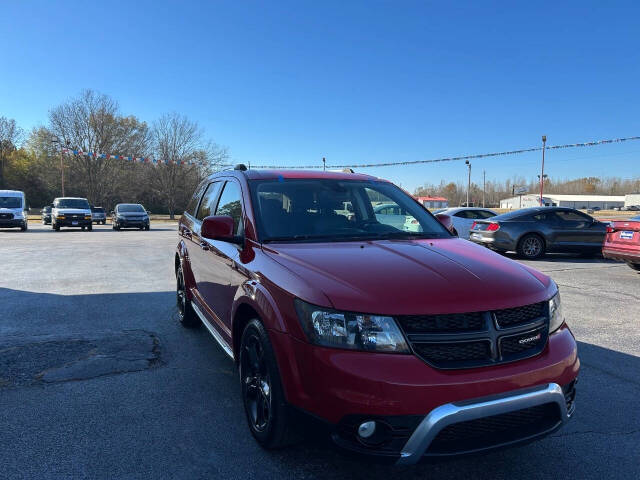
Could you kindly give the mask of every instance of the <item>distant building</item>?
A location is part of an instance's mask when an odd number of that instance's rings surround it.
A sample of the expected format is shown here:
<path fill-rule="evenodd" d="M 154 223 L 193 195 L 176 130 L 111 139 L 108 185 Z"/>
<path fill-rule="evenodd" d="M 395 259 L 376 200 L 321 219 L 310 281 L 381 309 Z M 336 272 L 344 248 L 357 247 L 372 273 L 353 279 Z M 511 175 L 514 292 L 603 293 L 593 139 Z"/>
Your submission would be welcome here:
<path fill-rule="evenodd" d="M 427 208 L 448 208 L 449 204 L 447 199 L 443 197 L 420 196 L 415 198 Z"/>
<path fill-rule="evenodd" d="M 624 206 L 628 207 L 629 206 L 640 206 L 640 193 L 632 193 L 634 194 L 629 194 L 625 195 L 624 200 Z"/>
<path fill-rule="evenodd" d="M 614 207 L 621 207 L 625 205 L 625 196 L 586 195 L 547 194 L 543 196 L 543 202 L 545 206 L 558 206 L 569 207 L 579 209 L 587 209 L 597 207 L 601 209 L 611 209 Z M 507 209 L 516 209 L 540 206 L 540 196 L 536 194 L 523 194 L 523 195 L 511 197 L 500 201 L 500 208 Z"/>

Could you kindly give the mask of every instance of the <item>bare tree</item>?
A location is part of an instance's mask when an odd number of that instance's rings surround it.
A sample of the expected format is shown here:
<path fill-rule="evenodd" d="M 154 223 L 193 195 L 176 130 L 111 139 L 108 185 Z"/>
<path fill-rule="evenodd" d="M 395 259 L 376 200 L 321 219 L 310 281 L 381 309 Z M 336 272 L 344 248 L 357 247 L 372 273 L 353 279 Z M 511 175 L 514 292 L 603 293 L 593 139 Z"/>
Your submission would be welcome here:
<path fill-rule="evenodd" d="M 204 135 L 197 123 L 180 114 L 170 113 L 164 115 L 153 124 L 153 149 L 158 164 L 150 173 L 151 186 L 155 194 L 164 204 L 173 220 L 179 207 L 185 205 L 199 182 L 207 175 L 221 165 L 228 158 L 227 149 L 204 139 Z"/>
<path fill-rule="evenodd" d="M 141 157 L 147 155 L 150 142 L 150 134 L 147 124 L 132 116 L 126 117 L 120 115 L 117 102 L 108 96 L 84 89 L 78 97 L 50 110 L 49 115 L 49 130 L 60 146 L 69 145 L 72 149 L 96 153 L 115 153 Z M 110 196 L 113 190 L 126 174 L 127 168 L 123 167 L 123 161 L 84 155 L 70 156 L 70 179 L 75 188 L 85 194 L 91 202 L 100 203 Z"/>
<path fill-rule="evenodd" d="M 23 138 L 24 133 L 21 127 L 19 127 L 14 119 L 9 119 L 3 116 L 0 116 L 0 188 L 5 188 L 5 163 L 7 162 L 9 154 L 17 149 Z"/>

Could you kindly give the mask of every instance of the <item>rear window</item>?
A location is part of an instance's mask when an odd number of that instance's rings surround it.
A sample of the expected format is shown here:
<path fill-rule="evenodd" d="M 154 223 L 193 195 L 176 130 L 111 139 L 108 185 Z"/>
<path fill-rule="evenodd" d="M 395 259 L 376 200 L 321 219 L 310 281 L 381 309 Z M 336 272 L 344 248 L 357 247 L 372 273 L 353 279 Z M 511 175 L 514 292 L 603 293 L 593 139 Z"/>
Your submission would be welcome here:
<path fill-rule="evenodd" d="M 22 200 L 20 197 L 16 197 L 10 196 L 11 197 L 3 196 L 5 197 L 0 197 L 0 208 L 21 208 L 22 204 Z"/>

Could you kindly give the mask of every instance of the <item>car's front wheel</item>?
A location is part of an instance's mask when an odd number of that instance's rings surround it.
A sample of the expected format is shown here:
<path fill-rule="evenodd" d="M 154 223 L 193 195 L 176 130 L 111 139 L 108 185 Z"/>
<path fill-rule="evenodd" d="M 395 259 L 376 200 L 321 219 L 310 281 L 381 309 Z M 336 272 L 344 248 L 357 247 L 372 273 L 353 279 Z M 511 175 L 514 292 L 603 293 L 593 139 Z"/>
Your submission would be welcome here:
<path fill-rule="evenodd" d="M 535 234 L 527 234 L 519 241 L 517 249 L 517 253 L 522 257 L 529 259 L 535 259 L 539 258 L 543 256 L 545 252 L 545 246 L 544 241 L 539 235 Z"/>
<path fill-rule="evenodd" d="M 629 267 L 633 269 L 633 270 L 640 271 L 640 263 L 628 263 Z"/>
<path fill-rule="evenodd" d="M 242 335 L 239 356 L 240 376 L 243 401 L 247 419 L 251 433 L 261 446 L 271 449 L 283 447 L 291 442 L 293 437 L 292 426 L 282 387 L 275 356 L 266 330 L 258 319 L 253 319 L 246 326 Z"/>
<path fill-rule="evenodd" d="M 182 266 L 179 266 L 176 275 L 177 288 L 176 289 L 176 303 L 178 311 L 178 318 L 181 324 L 186 327 L 194 327 L 199 325 L 201 322 L 193 310 L 191 303 L 187 296 L 186 285 Z"/>

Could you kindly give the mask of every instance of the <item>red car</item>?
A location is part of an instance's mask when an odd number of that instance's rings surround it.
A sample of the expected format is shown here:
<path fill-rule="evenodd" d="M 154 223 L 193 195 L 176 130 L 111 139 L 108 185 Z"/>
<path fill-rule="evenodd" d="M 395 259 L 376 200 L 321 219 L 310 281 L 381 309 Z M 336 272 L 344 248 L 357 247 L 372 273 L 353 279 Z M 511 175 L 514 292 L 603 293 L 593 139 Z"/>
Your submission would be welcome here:
<path fill-rule="evenodd" d="M 613 221 L 607 228 L 607 233 L 604 242 L 602 251 L 603 257 L 626 262 L 633 270 L 640 271 L 640 215 L 627 220 L 619 221 Z"/>
<path fill-rule="evenodd" d="M 269 449 L 285 445 L 299 418 L 313 418 L 328 427 L 336 444 L 353 452 L 377 456 L 404 465 L 429 457 L 442 457 L 507 446 L 539 438 L 559 428 L 572 415 L 579 364 L 575 339 L 564 321 L 557 286 L 547 275 L 452 235 L 430 212 L 392 183 L 366 175 L 334 172 L 258 171 L 240 167 L 212 175 L 199 186 L 180 221 L 175 264 L 178 309 L 184 326 L 204 325 L 238 367 L 243 401 L 250 431 L 260 444 Z M 373 208 L 381 203 L 398 205 L 404 221 L 376 215 Z M 401 229 L 408 219 L 418 221 L 417 232 Z"/>

